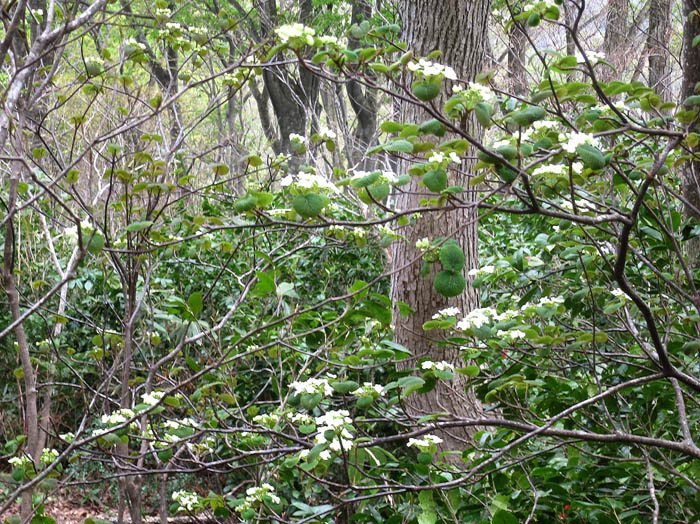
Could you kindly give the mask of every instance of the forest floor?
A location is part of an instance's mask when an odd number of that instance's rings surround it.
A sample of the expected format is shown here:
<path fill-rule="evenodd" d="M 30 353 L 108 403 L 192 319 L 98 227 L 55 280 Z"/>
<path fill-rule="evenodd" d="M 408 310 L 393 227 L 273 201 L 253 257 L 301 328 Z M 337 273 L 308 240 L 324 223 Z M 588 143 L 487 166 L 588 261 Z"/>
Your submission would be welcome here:
<path fill-rule="evenodd" d="M 44 504 L 44 515 L 51 517 L 55 520 L 57 524 L 83 524 L 86 518 L 91 517 L 109 520 L 109 516 L 103 509 L 92 506 L 78 505 L 65 500 L 53 497 Z M 19 505 L 14 504 L 4 513 L 0 514 L 0 523 L 4 523 L 6 518 L 10 516 L 19 514 Z"/>

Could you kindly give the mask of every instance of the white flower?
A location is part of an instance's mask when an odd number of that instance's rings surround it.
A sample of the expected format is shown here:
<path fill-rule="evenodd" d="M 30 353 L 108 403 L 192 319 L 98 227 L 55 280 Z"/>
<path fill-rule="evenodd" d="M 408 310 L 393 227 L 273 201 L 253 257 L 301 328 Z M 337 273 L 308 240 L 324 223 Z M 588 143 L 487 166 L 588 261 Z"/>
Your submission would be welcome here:
<path fill-rule="evenodd" d="M 369 382 L 365 382 L 362 387 L 359 388 L 353 392 L 353 395 L 358 397 L 365 396 L 385 396 L 385 391 L 383 386 L 378 384 L 373 384 Z"/>
<path fill-rule="evenodd" d="M 461 163 L 461 158 L 454 152 L 450 152 L 448 156 L 449 156 L 449 160 L 454 163 Z"/>
<path fill-rule="evenodd" d="M 487 274 L 491 274 L 495 271 L 495 267 L 492 265 L 488 265 L 480 268 L 473 268 L 468 271 L 468 276 L 473 277 L 480 277 Z"/>
<path fill-rule="evenodd" d="M 429 250 L 430 246 L 430 241 L 428 238 L 424 238 L 417 241 L 416 240 L 415 247 L 420 250 L 423 251 Z"/>
<path fill-rule="evenodd" d="M 259 503 L 264 502 L 264 497 L 269 498 L 272 503 L 278 504 L 282 501 L 274 492 L 274 487 L 268 483 L 263 483 L 261 486 L 248 488 L 246 491 L 246 497 L 243 503 L 236 507 L 236 511 L 242 512 L 250 508 Z"/>
<path fill-rule="evenodd" d="M 450 363 L 445 361 L 438 362 L 434 362 L 429 360 L 421 362 L 421 367 L 423 370 L 452 371 L 454 370 L 454 366 Z"/>
<path fill-rule="evenodd" d="M 477 308 L 468 313 L 464 318 L 457 323 L 457 329 L 462 330 L 466 330 L 474 327 L 479 328 L 490 322 L 490 320 L 496 313 L 493 308 Z"/>
<path fill-rule="evenodd" d="M 164 392 L 159 391 L 155 391 L 151 393 L 146 393 L 141 395 L 142 403 L 152 406 L 156 405 L 164 396 Z"/>
<path fill-rule="evenodd" d="M 346 410 L 332 410 L 327 412 L 327 413 L 316 418 L 316 426 L 325 426 L 329 429 L 336 430 L 346 424 L 351 424 L 352 420 L 349 416 L 349 412 Z"/>
<path fill-rule="evenodd" d="M 429 78 L 434 77 L 446 78 L 452 80 L 457 80 L 457 76 L 453 68 L 429 61 L 421 58 L 416 62 L 412 62 L 407 65 L 408 70 Z"/>
<path fill-rule="evenodd" d="M 329 129 L 322 125 L 318 133 L 323 140 L 334 140 L 336 137 L 336 133 L 333 131 Z"/>
<path fill-rule="evenodd" d="M 533 176 L 546 175 L 551 175 L 562 176 L 568 174 L 568 166 L 561 164 L 546 164 L 536 168 L 532 173 Z"/>
<path fill-rule="evenodd" d="M 74 441 L 75 439 L 75 434 L 71 432 L 70 432 L 59 435 L 59 436 L 61 439 L 69 443 Z"/>
<path fill-rule="evenodd" d="M 42 454 L 40 460 L 42 463 L 48 465 L 52 463 L 57 459 L 59 455 L 58 451 L 54 449 L 45 448 L 42 450 Z"/>
<path fill-rule="evenodd" d="M 101 417 L 101 422 L 106 425 L 114 426 L 122 423 L 129 419 L 133 418 L 135 414 L 133 410 L 126 408 L 115 411 L 110 414 L 106 414 Z"/>
<path fill-rule="evenodd" d="M 295 23 L 293 24 L 284 25 L 275 29 L 275 32 L 282 43 L 287 43 L 293 39 L 313 46 L 314 40 L 315 30 L 300 23 Z"/>
<path fill-rule="evenodd" d="M 459 308 L 455 307 L 449 307 L 439 311 L 431 317 L 434 320 L 441 319 L 449 317 L 454 317 L 458 316 L 461 312 Z"/>
<path fill-rule="evenodd" d="M 488 87 L 482 84 L 471 82 L 469 84 L 469 91 L 479 99 L 485 101 L 495 98 L 495 93 Z"/>
<path fill-rule="evenodd" d="M 590 62 L 593 64 L 596 64 L 601 61 L 605 61 L 605 57 L 604 53 L 601 53 L 593 51 L 586 51 L 585 54 Z M 582 64 L 585 63 L 584 56 L 580 52 L 576 52 L 576 59 L 578 64 Z"/>
<path fill-rule="evenodd" d="M 301 171 L 296 176 L 288 175 L 280 180 L 280 184 L 282 187 L 293 186 L 303 189 L 320 190 L 329 190 L 335 192 L 339 192 L 338 188 L 331 182 L 322 176 L 307 172 Z"/>
<path fill-rule="evenodd" d="M 334 391 L 326 378 L 311 378 L 304 381 L 296 381 L 291 383 L 290 386 L 296 393 L 307 394 L 311 394 L 320 393 L 324 396 L 332 396 Z"/>
<path fill-rule="evenodd" d="M 590 134 L 578 132 L 574 132 L 566 137 L 566 142 L 562 143 L 562 148 L 569 153 L 575 153 L 578 146 L 585 144 L 597 147 L 599 146 L 599 140 L 594 136 Z"/>
<path fill-rule="evenodd" d="M 199 504 L 199 499 L 196 493 L 181 490 L 173 492 L 172 497 L 173 500 L 178 503 L 179 506 L 178 511 L 194 511 L 196 506 Z"/>
<path fill-rule="evenodd" d="M 272 413 L 264 414 L 257 415 L 253 417 L 253 422 L 254 422 L 266 427 L 271 428 L 275 427 L 279 422 L 280 418 L 278 414 Z"/>
<path fill-rule="evenodd" d="M 445 154 L 442 152 L 437 151 L 432 153 L 430 157 L 428 159 L 429 162 L 440 163 L 444 162 L 445 158 Z"/>
<path fill-rule="evenodd" d="M 506 330 L 508 331 L 500 330 L 497 333 L 497 337 L 505 338 L 509 338 L 511 341 L 521 339 L 526 337 L 526 333 L 520 330 L 516 329 Z"/>
<path fill-rule="evenodd" d="M 433 444 L 436 445 L 441 443 L 444 441 L 439 437 L 431 434 L 423 435 L 423 438 L 419 439 L 410 438 L 407 443 L 407 447 L 415 446 L 422 450 L 429 449 Z"/>

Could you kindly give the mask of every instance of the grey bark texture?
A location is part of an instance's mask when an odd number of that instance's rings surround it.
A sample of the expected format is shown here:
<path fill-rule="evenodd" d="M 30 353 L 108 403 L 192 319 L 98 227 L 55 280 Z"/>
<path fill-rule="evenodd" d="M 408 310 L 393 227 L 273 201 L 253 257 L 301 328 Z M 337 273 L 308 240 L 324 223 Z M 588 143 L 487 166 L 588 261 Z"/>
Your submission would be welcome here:
<path fill-rule="evenodd" d="M 608 68 L 601 69 L 601 79 L 606 82 L 612 80 L 614 76 L 619 78 L 623 74 L 628 63 L 628 50 L 627 31 L 629 12 L 629 0 L 609 0 L 606 15 L 606 25 L 603 48 L 607 60 L 614 65 L 617 73 Z"/>
<path fill-rule="evenodd" d="M 426 278 L 420 278 L 420 252 L 414 247 L 417 240 L 427 237 L 431 239 L 450 236 L 461 245 L 467 260 L 465 271 L 478 266 L 478 234 L 475 211 L 461 209 L 434 214 L 426 213 L 401 231 L 407 241 L 393 245 L 392 301 L 395 305 L 400 301 L 407 303 L 415 310 L 415 314 L 405 318 L 395 311 L 395 340 L 412 351 L 415 358 L 426 357 L 434 361 L 449 361 L 459 368 L 465 365 L 460 356 L 459 348 L 437 346 L 441 332 L 425 332 L 421 326 L 439 310 L 449 306 L 456 306 L 465 314 L 479 305 L 478 291 L 468 286 L 463 294 L 448 300 L 434 290 L 432 283 L 436 269 Z M 400 5 L 403 16 L 403 38 L 418 56 L 424 56 L 436 49 L 443 53 L 438 61 L 453 68 L 461 79 L 472 80 L 483 68 L 491 0 L 403 0 Z M 408 415 L 418 417 L 430 413 L 446 412 L 459 417 L 478 417 L 483 413 L 481 405 L 463 375 L 457 374 L 451 382 L 441 381 L 432 392 L 422 395 L 413 394 L 407 400 Z M 439 434 L 444 441 L 439 451 L 467 449 L 475 428 L 465 430 L 452 430 Z M 415 178 L 396 199 L 396 207 L 403 210 L 419 206 L 419 201 L 430 193 L 419 185 Z M 420 122 L 428 118 L 421 108 L 406 104 L 401 110 L 404 122 Z M 465 161 L 459 170 L 450 170 L 450 184 L 468 186 L 467 178 L 471 165 Z"/>
<path fill-rule="evenodd" d="M 669 81 L 669 50 L 671 2 L 670 0 L 651 0 L 649 6 L 649 28 L 647 36 L 647 47 L 649 70 L 649 86 L 655 89 L 657 93 L 662 94 L 668 89 Z"/>
<path fill-rule="evenodd" d="M 685 100 L 688 96 L 700 94 L 700 45 L 693 46 L 692 42 L 696 35 L 700 35 L 700 0 L 684 0 L 684 43 L 683 66 L 683 83 L 681 100 Z M 685 213 L 688 218 L 700 220 L 700 147 L 696 147 L 692 150 L 695 154 L 694 160 L 684 164 L 683 183 L 683 193 L 686 200 Z M 700 267 L 698 259 L 700 252 L 700 237 L 694 237 L 688 241 L 686 247 L 689 264 L 695 268 Z M 695 123 L 695 132 L 700 132 L 700 125 Z"/>

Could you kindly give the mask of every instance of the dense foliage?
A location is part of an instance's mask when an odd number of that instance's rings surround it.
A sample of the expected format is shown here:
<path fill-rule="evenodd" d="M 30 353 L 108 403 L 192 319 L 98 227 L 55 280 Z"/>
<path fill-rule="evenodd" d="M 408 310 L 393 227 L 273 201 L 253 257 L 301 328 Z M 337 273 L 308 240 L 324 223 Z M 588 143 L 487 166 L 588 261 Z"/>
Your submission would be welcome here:
<path fill-rule="evenodd" d="M 578 28 L 586 5 L 566 1 L 575 18 L 566 22 L 561 1 L 503 7 L 500 16 L 531 31 L 566 31 L 576 49 L 533 50 L 529 73 L 536 79 L 525 97 L 504 90 L 506 73 L 495 67 L 474 79 L 461 78 L 435 54 L 419 58 L 404 46 L 392 10 L 352 25 L 345 3 L 313 2 L 314 20 L 305 1 L 271 21 L 257 4 L 191 2 L 181 7 L 159 0 L 152 4 L 50 2 L 46 11 L 16 4 L 28 46 L 23 51 L 6 26 L 3 47 L 2 211 L 4 300 L 0 315 L 3 463 L 0 509 L 23 495 L 23 509 L 39 524 L 45 497 L 92 484 L 115 490 L 120 521 L 128 509 L 134 522 L 146 511 L 199 515 L 222 521 L 299 522 L 612 522 L 694 522 L 700 518 L 698 425 L 700 268 L 693 245 L 700 231 L 686 209 L 699 207 L 683 188 L 685 168 L 697 162 L 699 95 L 668 101 L 640 81 L 608 77 L 613 65 L 584 43 Z M 447 297 L 457 296 L 468 286 L 481 290 L 481 307 L 471 311 L 439 310 L 423 328 L 436 345 L 460 348 L 464 366 L 421 358 L 418 351 L 392 342 L 393 318 L 425 305 L 391 303 L 386 249 L 421 217 L 462 207 L 479 209 L 480 261 L 475 267 L 453 238 L 425 238 L 416 264 L 439 268 L 433 287 Z M 301 100 L 316 80 L 331 93 L 352 80 L 385 97 L 371 171 L 352 165 L 352 135 L 330 108 L 314 105 L 301 133 L 277 137 L 262 121 L 270 108 L 251 102 L 276 85 L 264 75 L 282 76 Z M 465 419 L 439 408 L 417 420 L 404 409 L 409 395 L 424 395 L 458 375 L 467 376 L 486 414 Z M 420 209 L 395 209 L 393 201 L 412 178 L 422 180 L 424 199 Z M 474 440 L 447 452 L 441 447 L 443 431 L 460 426 L 478 427 Z M 389 113 L 391 101 L 422 107 L 425 120 L 405 122 Z M 473 172 L 462 173 L 467 159 L 476 162 Z"/>

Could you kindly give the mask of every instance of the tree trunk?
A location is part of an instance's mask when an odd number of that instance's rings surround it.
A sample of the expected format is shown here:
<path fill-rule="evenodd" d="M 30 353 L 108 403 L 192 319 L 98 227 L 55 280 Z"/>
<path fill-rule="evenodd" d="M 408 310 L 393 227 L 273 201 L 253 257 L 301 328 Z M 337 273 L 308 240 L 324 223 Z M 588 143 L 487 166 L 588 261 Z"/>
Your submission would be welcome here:
<path fill-rule="evenodd" d="M 367 88 L 364 89 L 358 81 L 350 80 L 346 86 L 350 104 L 356 116 L 356 124 L 352 138 L 350 158 L 354 167 L 364 170 L 372 170 L 376 163 L 373 157 L 367 157 L 366 152 L 373 142 L 377 128 L 377 116 L 378 106 L 376 93 Z M 371 7 L 367 0 L 353 0 L 351 19 L 351 24 L 358 24 L 364 20 L 368 20 L 371 16 Z M 362 46 L 360 41 L 350 36 L 348 48 L 355 49 Z"/>
<path fill-rule="evenodd" d="M 448 361 L 459 367 L 464 366 L 458 348 L 437 347 L 438 332 L 425 332 L 421 326 L 439 310 L 449 306 L 458 306 L 464 315 L 479 305 L 478 291 L 469 286 L 462 295 L 448 300 L 433 289 L 433 274 L 424 279 L 420 277 L 421 262 L 415 244 L 418 239 L 453 236 L 461 246 L 467 259 L 465 271 L 478 265 L 476 212 L 472 210 L 457 210 L 438 214 L 424 214 L 412 225 L 401 232 L 406 238 L 406 242 L 393 244 L 392 303 L 397 304 L 401 301 L 410 305 L 416 312 L 407 318 L 395 312 L 395 341 L 410 349 L 416 358 L 426 357 L 434 361 Z M 482 69 L 490 8 L 490 0 L 403 0 L 400 5 L 403 16 L 404 39 L 418 56 L 424 56 L 436 49 L 443 51 L 439 61 L 454 68 L 460 78 L 471 80 Z M 441 381 L 433 391 L 424 395 L 411 395 L 408 400 L 408 411 L 411 416 L 419 417 L 428 413 L 446 412 L 459 417 L 474 417 L 482 414 L 482 408 L 463 375 L 457 374 L 451 382 Z M 466 449 L 475 429 L 457 430 L 440 434 L 444 441 L 439 451 Z M 396 208 L 403 209 L 418 207 L 424 188 L 418 188 L 418 179 L 414 179 L 396 199 Z M 402 109 L 404 122 L 421 122 L 427 116 L 418 108 L 406 104 Z M 452 172 L 450 183 L 469 187 L 461 174 Z M 468 172 L 472 165 L 466 162 L 462 164 L 462 172 Z M 461 460 L 449 460 L 458 465 Z M 398 270 L 410 262 L 409 267 Z"/>
<path fill-rule="evenodd" d="M 654 89 L 658 94 L 663 95 L 669 84 L 668 78 L 669 70 L 668 64 L 669 52 L 668 48 L 670 33 L 670 22 L 671 0 L 651 0 L 649 8 L 649 28 L 647 38 L 647 49 L 649 68 L 649 86 Z"/>
<path fill-rule="evenodd" d="M 685 100 L 689 96 L 700 93 L 700 45 L 693 46 L 692 42 L 695 37 L 700 34 L 700 0 L 684 0 L 684 33 L 683 82 L 681 100 Z M 700 147 L 696 147 L 692 150 L 695 155 L 694 160 L 684 163 L 683 184 L 683 193 L 686 200 L 685 216 L 696 221 L 700 220 Z M 698 260 L 700 253 L 700 236 L 689 239 L 686 246 L 688 261 L 691 266 L 695 268 L 700 267 Z M 700 126 L 696 123 L 694 132 L 700 132 Z"/>
<path fill-rule="evenodd" d="M 612 80 L 614 76 L 621 77 L 623 74 L 628 62 L 627 57 L 627 24 L 629 9 L 629 0 L 609 0 L 606 16 L 606 27 L 604 39 L 604 52 L 607 60 L 614 65 L 617 73 L 608 68 L 601 69 L 601 80 L 606 81 Z"/>
<path fill-rule="evenodd" d="M 526 64 L 526 51 L 528 42 L 527 35 L 527 26 L 521 22 L 514 22 L 509 29 L 508 67 L 512 90 L 514 94 L 521 96 L 525 95 L 528 90 L 528 82 Z"/>

